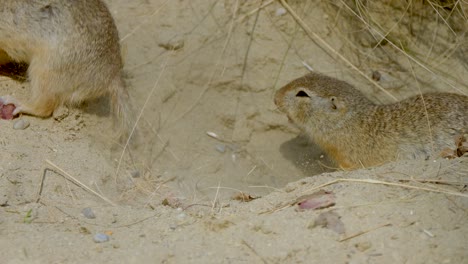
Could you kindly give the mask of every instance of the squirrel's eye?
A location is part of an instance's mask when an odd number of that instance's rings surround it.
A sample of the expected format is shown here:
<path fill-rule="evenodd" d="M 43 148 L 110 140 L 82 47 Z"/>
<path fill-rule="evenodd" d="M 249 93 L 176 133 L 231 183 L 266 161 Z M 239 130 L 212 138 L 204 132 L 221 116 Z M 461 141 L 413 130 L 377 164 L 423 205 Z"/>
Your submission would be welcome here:
<path fill-rule="evenodd" d="M 336 100 L 336 96 L 335 98 L 334 96 L 330 98 L 331 103 L 332 105 L 332 109 L 337 109 Z"/>
<path fill-rule="evenodd" d="M 300 91 L 296 94 L 296 97 L 309 97 L 307 93 L 302 90 Z"/>

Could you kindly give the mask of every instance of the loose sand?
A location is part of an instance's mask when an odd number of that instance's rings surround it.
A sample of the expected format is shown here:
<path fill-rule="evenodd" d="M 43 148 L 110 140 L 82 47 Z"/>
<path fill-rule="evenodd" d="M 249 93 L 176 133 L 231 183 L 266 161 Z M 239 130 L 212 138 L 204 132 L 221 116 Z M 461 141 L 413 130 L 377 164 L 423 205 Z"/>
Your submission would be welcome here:
<path fill-rule="evenodd" d="M 128 88 L 137 109 L 141 112 L 137 141 L 122 154 L 123 147 L 110 136 L 112 124 L 106 97 L 81 108 L 60 108 L 51 119 L 22 116 L 31 124 L 26 130 L 13 130 L 13 121 L 0 120 L 0 243 L 2 263 L 407 263 L 468 263 L 468 191 L 468 157 L 450 160 L 408 161 L 349 172 L 333 170 L 333 164 L 275 108 L 273 101 L 274 91 L 291 80 L 308 72 L 307 66 L 321 72 L 353 83 L 375 101 L 388 102 L 392 99 L 335 56 L 331 56 L 311 40 L 277 1 L 262 1 L 266 5 L 258 12 L 260 1 L 217 1 L 108 0 L 109 6 L 119 29 L 122 42 Z M 420 43 L 400 43 L 428 67 L 424 69 L 389 45 L 375 46 L 369 34 L 358 41 L 349 36 L 357 30 L 341 21 L 346 18 L 346 7 L 326 5 L 319 1 L 288 1 L 310 29 L 351 61 L 369 77 L 374 70 L 381 74 L 380 85 L 398 99 L 422 92 L 435 90 L 468 93 L 466 55 L 467 47 L 459 28 L 453 27 L 453 33 L 438 19 L 439 31 L 433 30 L 422 18 L 414 23 L 411 34 L 427 33 Z M 319 191 L 333 192 L 335 205 L 317 210 L 300 210 L 295 202 L 298 197 Z M 0 77 L 0 93 L 26 99 L 29 94 L 29 84 Z M 101 199 L 69 180 L 70 175 L 108 200 Z M 231 198 L 240 192 L 257 199 L 246 203 Z M 106 233 L 110 238 L 109 242 L 95 243 L 92 238 L 98 233 Z M 46 168 L 44 186 L 38 203 L 37 192 Z M 86 218 L 81 211 L 90 207 L 96 218 Z M 444 51 L 437 39 L 446 41 L 451 48 Z M 325 216 L 333 218 L 324 224 L 317 220 Z M 402 26 L 406 18 L 395 18 Z"/>

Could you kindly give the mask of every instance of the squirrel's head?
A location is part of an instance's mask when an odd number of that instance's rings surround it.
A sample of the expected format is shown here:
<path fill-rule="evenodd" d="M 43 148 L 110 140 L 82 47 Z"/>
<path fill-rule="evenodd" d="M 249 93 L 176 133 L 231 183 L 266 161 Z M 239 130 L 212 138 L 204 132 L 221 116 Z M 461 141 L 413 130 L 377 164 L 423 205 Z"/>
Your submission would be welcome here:
<path fill-rule="evenodd" d="M 278 90 L 275 96 L 275 103 L 282 112 L 286 113 L 290 120 L 304 130 L 323 130 L 339 128 L 361 108 L 365 104 L 370 104 L 372 103 L 357 90 L 348 83 L 316 73 L 312 73 L 295 80 Z"/>

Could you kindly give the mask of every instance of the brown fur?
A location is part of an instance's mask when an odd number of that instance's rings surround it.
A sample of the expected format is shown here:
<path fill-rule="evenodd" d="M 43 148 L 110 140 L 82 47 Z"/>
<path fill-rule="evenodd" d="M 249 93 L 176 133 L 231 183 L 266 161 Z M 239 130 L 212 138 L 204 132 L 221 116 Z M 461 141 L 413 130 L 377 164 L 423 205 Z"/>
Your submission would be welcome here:
<path fill-rule="evenodd" d="M 468 130 L 468 97 L 460 94 L 442 93 L 433 93 L 423 94 L 424 102 L 421 96 L 412 97 L 394 104 L 382 105 L 376 105 L 369 100 L 360 92 L 348 83 L 316 73 L 312 73 L 295 80 L 278 90 L 275 96 L 275 103 L 291 120 L 309 135 L 314 142 L 318 145 L 343 168 L 355 168 L 363 166 L 374 166 L 399 159 L 414 158 L 427 158 L 436 156 L 445 148 L 454 147 L 454 137 Z"/>
<path fill-rule="evenodd" d="M 121 57 L 118 32 L 113 19 L 105 4 L 100 0 L 2 0 L 0 7 L 0 64 L 14 63 L 25 63 L 29 65 L 27 74 L 31 88 L 31 98 L 26 102 L 18 102 L 14 98 L 7 96 L 1 98 L 4 104 L 13 103 L 16 107 L 14 114 L 22 113 L 42 117 L 49 117 L 59 105 L 66 104 L 77 105 L 84 101 L 100 97 L 107 94 L 111 96 L 111 102 L 113 111 L 121 121 L 123 132 L 129 132 L 132 126 L 131 112 L 128 95 L 122 77 L 122 69 L 123 65 Z"/>

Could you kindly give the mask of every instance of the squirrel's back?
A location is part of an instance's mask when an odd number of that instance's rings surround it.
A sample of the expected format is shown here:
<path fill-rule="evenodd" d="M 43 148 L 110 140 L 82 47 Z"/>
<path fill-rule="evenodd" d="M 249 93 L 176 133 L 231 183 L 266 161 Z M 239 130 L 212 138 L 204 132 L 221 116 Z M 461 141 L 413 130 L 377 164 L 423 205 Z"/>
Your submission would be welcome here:
<path fill-rule="evenodd" d="M 281 111 L 286 113 L 291 120 L 303 130 L 326 152 L 340 165 L 347 168 L 354 168 L 362 166 L 371 166 L 398 159 L 407 158 L 426 158 L 430 156 L 436 156 L 442 149 L 454 146 L 454 139 L 456 135 L 466 132 L 468 128 L 468 97 L 460 94 L 440 93 L 431 93 L 412 97 L 393 104 L 381 105 L 374 104 L 350 84 L 318 73 L 312 73 L 293 81 L 276 92 L 275 101 Z"/>

